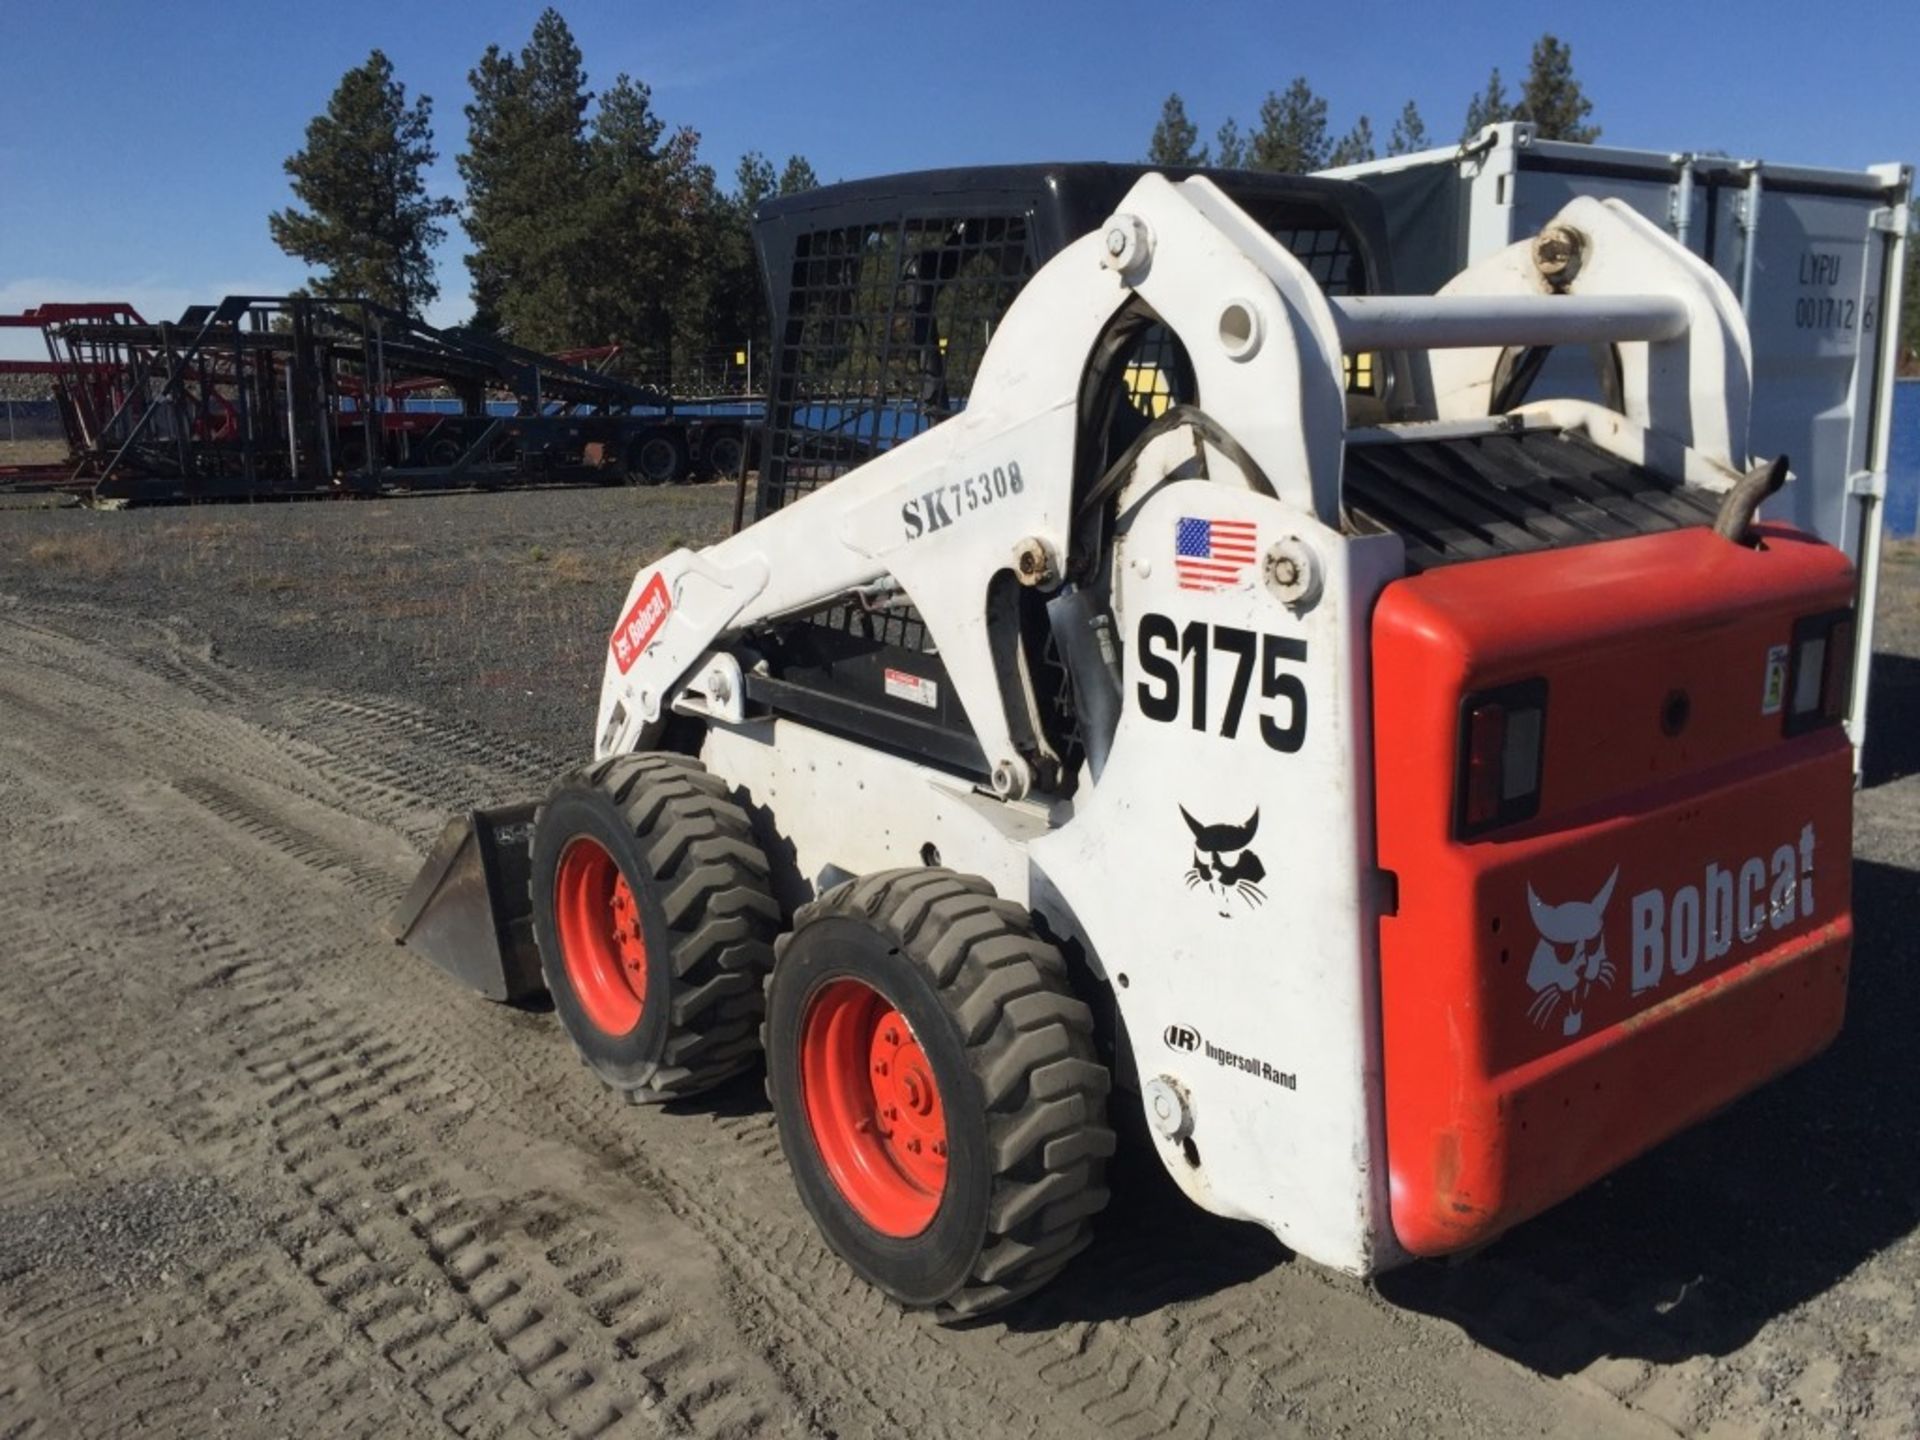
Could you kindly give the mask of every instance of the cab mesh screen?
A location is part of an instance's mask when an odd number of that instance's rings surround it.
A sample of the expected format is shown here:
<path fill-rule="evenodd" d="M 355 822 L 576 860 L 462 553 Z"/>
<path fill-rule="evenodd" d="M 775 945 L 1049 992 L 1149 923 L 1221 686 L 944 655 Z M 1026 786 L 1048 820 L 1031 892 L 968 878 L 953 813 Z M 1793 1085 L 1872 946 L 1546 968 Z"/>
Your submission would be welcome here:
<path fill-rule="evenodd" d="M 766 433 L 754 512 L 760 518 L 963 410 L 990 340 L 1019 291 L 1048 256 L 1039 255 L 1026 212 L 967 216 L 910 214 L 802 232 L 787 259 L 785 321 L 775 338 Z M 1297 257 L 1329 295 L 1364 289 L 1362 267 L 1345 231 L 1336 226 L 1297 228 L 1298 210 L 1269 218 L 1251 212 Z M 1132 402 L 1150 419 L 1179 397 L 1169 393 L 1171 336 L 1156 326 L 1130 361 L 1127 385 Z M 813 618 L 819 623 L 918 650 L 927 642 L 912 610 L 866 612 L 838 604 Z"/>
<path fill-rule="evenodd" d="M 966 219 L 903 217 L 887 222 L 811 231 L 798 237 L 791 261 L 786 325 L 776 344 L 766 457 L 761 484 L 761 513 L 772 511 L 962 409 L 994 329 L 1035 267 L 1025 215 Z"/>

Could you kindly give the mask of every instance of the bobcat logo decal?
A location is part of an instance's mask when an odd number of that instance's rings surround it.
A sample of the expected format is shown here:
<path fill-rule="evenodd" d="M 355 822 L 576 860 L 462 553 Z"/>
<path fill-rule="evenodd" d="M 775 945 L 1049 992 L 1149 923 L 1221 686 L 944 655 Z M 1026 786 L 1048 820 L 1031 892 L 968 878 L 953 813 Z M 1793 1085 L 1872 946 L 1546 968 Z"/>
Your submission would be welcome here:
<path fill-rule="evenodd" d="M 1561 1035 L 1571 1037 L 1581 1033 L 1585 1000 L 1594 988 L 1610 989 L 1617 973 L 1607 954 L 1603 930 L 1606 908 L 1620 873 L 1617 867 L 1591 901 L 1547 905 L 1528 884 L 1528 903 L 1539 938 L 1525 976 L 1534 995 L 1527 1012 L 1534 1025 L 1545 1028 L 1559 1013 Z"/>
<path fill-rule="evenodd" d="M 1189 890 L 1204 885 L 1215 902 L 1219 916 L 1231 919 L 1230 901 L 1237 896 L 1249 911 L 1259 906 L 1266 898 L 1258 883 L 1267 875 L 1264 864 L 1249 847 L 1259 827 L 1259 809 L 1243 824 L 1204 825 L 1181 807 L 1180 813 L 1193 835 L 1194 849 L 1192 863 L 1185 876 Z"/>

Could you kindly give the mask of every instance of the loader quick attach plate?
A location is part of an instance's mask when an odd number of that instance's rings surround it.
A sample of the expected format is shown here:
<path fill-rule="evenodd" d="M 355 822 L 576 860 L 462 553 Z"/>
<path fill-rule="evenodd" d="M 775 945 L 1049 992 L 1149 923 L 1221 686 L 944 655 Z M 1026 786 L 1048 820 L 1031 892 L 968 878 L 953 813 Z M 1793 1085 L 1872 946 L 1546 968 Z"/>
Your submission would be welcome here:
<path fill-rule="evenodd" d="M 495 1000 L 513 1002 L 539 993 L 545 988 L 532 931 L 529 892 L 531 836 L 536 803 L 475 810 L 449 821 L 389 924 L 396 941 L 422 953 L 463 984 Z"/>

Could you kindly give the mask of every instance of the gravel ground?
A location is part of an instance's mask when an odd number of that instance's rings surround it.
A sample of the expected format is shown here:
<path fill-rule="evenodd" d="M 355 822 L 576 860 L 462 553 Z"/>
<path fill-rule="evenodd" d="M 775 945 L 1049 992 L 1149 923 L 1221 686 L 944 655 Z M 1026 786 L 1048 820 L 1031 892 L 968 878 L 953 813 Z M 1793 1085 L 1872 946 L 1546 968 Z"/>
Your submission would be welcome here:
<path fill-rule="evenodd" d="M 572 1065 L 545 1017 L 472 1003 L 383 942 L 379 924 L 447 810 L 524 793 L 586 747 L 605 634 L 636 562 L 725 532 L 731 493 L 705 486 L 668 492 L 578 491 L 98 514 L 22 503 L 0 511 L 0 804 L 16 821 L 0 838 L 0 1307 L 0 1435 L 313 1433 L 408 1434 L 1325 1434 L 1877 1436 L 1920 1434 L 1920 1099 L 1909 1082 L 1920 964 L 1920 549 L 1889 548 L 1854 879 L 1859 937 L 1850 1023 L 1830 1053 L 1464 1263 L 1415 1266 L 1364 1287 L 1292 1262 L 1257 1231 L 1199 1216 L 1146 1167 L 1125 1159 L 1094 1250 L 1031 1306 L 971 1331 L 930 1328 L 879 1305 L 820 1248 L 784 1179 L 764 1106 L 750 1083 L 688 1113 L 615 1108 Z"/>
<path fill-rule="evenodd" d="M 60 440 L 22 440 L 8 441 L 0 438 L 0 467 L 15 466 L 43 466 L 57 464 L 68 460 L 70 453 L 67 443 Z"/>
<path fill-rule="evenodd" d="M 730 529 L 734 489 L 726 484 L 657 491 L 574 490 L 167 508 L 108 513 L 12 497 L 13 511 L 0 516 L 0 585 L 16 564 L 36 593 L 118 606 L 210 636 L 220 656 L 245 669 L 293 674 L 307 683 L 399 696 L 569 755 L 589 744 L 606 637 L 636 567 L 665 548 L 712 543 Z"/>

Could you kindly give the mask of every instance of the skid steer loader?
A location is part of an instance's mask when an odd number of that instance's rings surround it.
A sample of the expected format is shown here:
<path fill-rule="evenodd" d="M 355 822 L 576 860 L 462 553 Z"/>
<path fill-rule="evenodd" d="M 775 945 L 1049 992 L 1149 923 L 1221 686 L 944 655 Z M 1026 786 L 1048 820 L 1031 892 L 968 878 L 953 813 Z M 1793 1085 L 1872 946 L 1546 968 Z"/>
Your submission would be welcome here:
<path fill-rule="evenodd" d="M 497 999 L 544 989 L 588 1067 L 631 1101 L 679 1100 L 760 1063 L 797 1190 L 829 1241 L 861 1275 L 904 1304 L 969 1317 L 1035 1289 L 1088 1244 L 1121 1107 L 1136 1107 L 1169 1174 L 1203 1208 L 1262 1224 L 1300 1255 L 1356 1275 L 1480 1245 L 1825 1046 L 1841 1024 L 1850 946 L 1849 562 L 1835 549 L 1756 515 L 1787 463 L 1746 454 L 1751 358 L 1740 310 L 1714 272 L 1628 209 L 1577 198 L 1537 237 L 1471 267 L 1434 297 L 1394 296 L 1374 201 L 1346 183 L 1087 165 L 949 172 L 843 185 L 769 204 L 758 225 L 777 350 L 755 517 L 726 541 L 642 565 L 610 631 L 592 758 L 541 800 L 453 822 L 396 920 L 401 936 Z M 1528 395 L 1550 346 L 1591 354 L 1602 403 Z"/>

